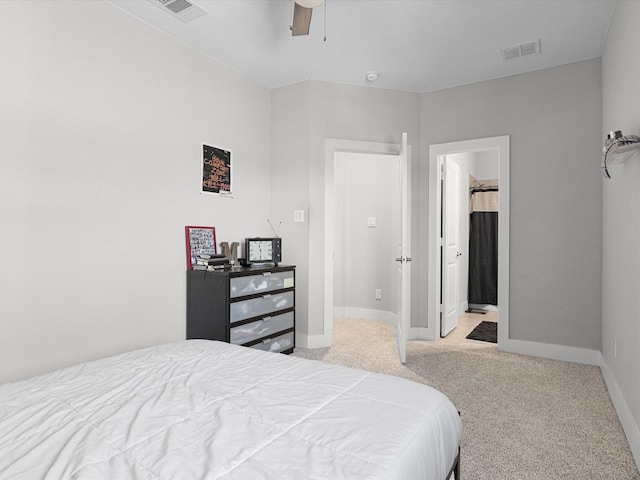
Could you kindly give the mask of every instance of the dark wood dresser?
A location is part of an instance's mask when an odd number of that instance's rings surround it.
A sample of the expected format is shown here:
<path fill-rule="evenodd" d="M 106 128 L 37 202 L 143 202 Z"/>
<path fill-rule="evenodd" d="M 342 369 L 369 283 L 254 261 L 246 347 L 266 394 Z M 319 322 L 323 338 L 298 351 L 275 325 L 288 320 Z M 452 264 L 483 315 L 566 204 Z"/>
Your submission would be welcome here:
<path fill-rule="evenodd" d="M 295 346 L 295 266 L 275 266 L 235 267 L 231 269 L 210 271 L 187 270 L 187 339 L 206 339 L 217 340 L 267 351 L 286 353 L 292 353 Z"/>

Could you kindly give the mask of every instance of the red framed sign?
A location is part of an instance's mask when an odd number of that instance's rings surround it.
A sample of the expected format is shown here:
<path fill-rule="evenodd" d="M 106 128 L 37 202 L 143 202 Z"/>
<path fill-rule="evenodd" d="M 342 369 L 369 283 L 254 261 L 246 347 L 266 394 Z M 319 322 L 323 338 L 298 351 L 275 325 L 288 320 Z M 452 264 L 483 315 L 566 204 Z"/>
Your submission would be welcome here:
<path fill-rule="evenodd" d="M 186 249 L 187 263 L 187 269 L 192 270 L 197 260 L 198 255 L 209 254 L 207 255 L 217 254 L 215 227 L 197 226 L 185 226 Z"/>

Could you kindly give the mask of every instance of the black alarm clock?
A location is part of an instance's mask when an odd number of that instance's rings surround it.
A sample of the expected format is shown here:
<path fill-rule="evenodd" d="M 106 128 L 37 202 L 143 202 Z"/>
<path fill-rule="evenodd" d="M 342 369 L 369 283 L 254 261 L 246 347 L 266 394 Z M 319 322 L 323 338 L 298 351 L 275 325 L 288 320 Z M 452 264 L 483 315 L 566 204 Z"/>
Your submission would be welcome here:
<path fill-rule="evenodd" d="M 245 265 L 272 263 L 277 265 L 281 260 L 281 238 L 277 237 L 271 238 L 254 238 L 245 238 Z"/>

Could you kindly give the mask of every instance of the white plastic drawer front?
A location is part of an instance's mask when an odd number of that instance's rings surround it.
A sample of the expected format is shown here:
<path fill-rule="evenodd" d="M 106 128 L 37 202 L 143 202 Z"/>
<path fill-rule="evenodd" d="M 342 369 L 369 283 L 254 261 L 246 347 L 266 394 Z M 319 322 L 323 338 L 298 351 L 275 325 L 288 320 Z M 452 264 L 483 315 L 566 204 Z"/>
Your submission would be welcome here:
<path fill-rule="evenodd" d="M 294 344 L 294 332 L 289 332 L 289 333 L 270 339 L 264 341 L 250 347 L 255 349 L 279 353 L 285 350 L 292 348 Z"/>
<path fill-rule="evenodd" d="M 230 331 L 230 343 L 240 345 L 257 339 L 263 337 L 294 327 L 294 312 L 287 312 L 287 313 L 270 317 L 266 317 L 261 320 L 231 328 Z"/>
<path fill-rule="evenodd" d="M 290 291 L 277 294 L 268 294 L 264 296 L 242 301 L 234 302 L 230 304 L 230 323 L 233 323 L 254 317 L 266 315 L 285 309 L 294 307 L 294 292 Z"/>
<path fill-rule="evenodd" d="M 266 272 L 254 275 L 235 277 L 230 278 L 230 297 L 232 298 L 259 293 L 265 293 L 271 291 L 287 288 L 294 288 L 294 271 L 279 271 L 277 272 Z"/>

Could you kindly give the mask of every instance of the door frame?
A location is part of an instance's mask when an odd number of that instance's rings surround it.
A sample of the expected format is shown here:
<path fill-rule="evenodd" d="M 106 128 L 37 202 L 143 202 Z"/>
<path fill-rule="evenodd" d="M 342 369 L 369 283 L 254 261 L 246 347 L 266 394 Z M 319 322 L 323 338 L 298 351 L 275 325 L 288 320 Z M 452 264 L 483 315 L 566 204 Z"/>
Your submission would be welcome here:
<path fill-rule="evenodd" d="M 402 144 L 384 143 L 335 139 L 325 139 L 325 172 L 324 233 L 324 283 L 323 288 L 324 292 L 323 307 L 323 332 L 321 346 L 331 346 L 333 338 L 334 298 L 333 292 L 334 282 L 334 194 L 335 152 L 348 152 L 366 154 L 393 155 L 398 157 L 402 150 Z M 407 151 L 409 158 L 409 163 L 411 166 L 411 146 L 409 145 Z"/>
<path fill-rule="evenodd" d="M 422 338 L 433 340 L 440 339 L 440 298 L 441 280 L 440 275 L 441 267 L 440 244 L 438 234 L 441 230 L 441 172 L 439 166 L 441 157 L 459 153 L 497 150 L 499 161 L 499 183 L 500 193 L 499 198 L 498 251 L 498 346 L 507 345 L 509 338 L 509 223 L 510 213 L 509 209 L 510 187 L 510 136 L 493 137 L 430 145 L 429 151 L 429 224 L 428 281 L 428 326 Z"/>

